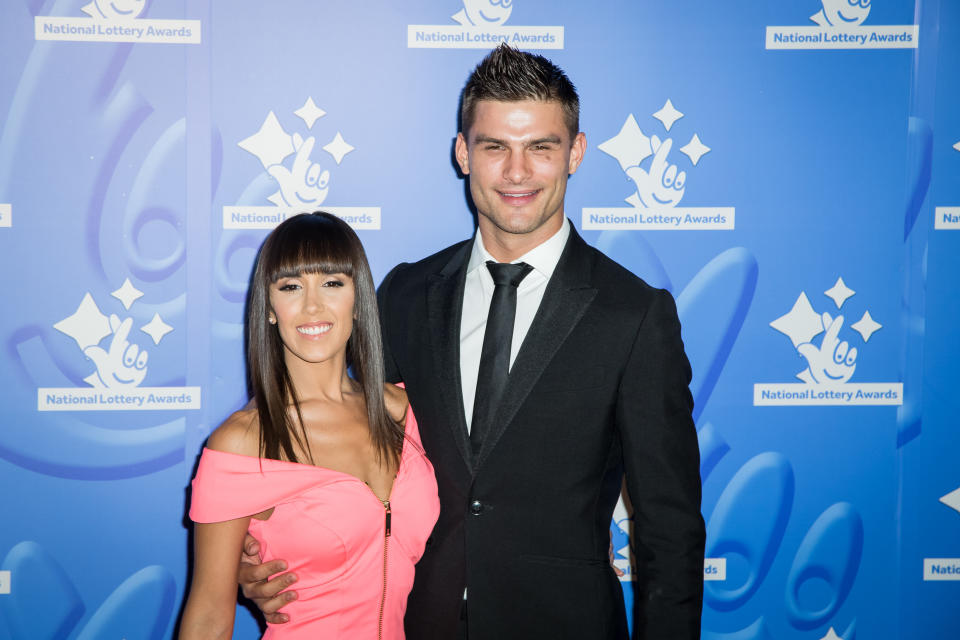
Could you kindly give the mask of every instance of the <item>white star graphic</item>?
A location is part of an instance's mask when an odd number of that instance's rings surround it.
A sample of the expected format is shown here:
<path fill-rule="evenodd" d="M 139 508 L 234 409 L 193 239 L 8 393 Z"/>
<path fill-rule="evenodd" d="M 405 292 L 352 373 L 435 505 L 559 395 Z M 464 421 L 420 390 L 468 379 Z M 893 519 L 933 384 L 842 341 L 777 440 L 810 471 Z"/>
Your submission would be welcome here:
<path fill-rule="evenodd" d="M 161 318 L 157 312 L 148 324 L 141 327 L 141 331 L 149 335 L 153 340 L 155 344 L 158 344 L 165 335 L 173 331 L 173 327 L 166 324 Z"/>
<path fill-rule="evenodd" d="M 88 291 L 75 312 L 70 316 L 55 324 L 54 328 L 75 340 L 81 350 L 85 349 L 90 346 L 97 345 L 103 338 L 112 333 L 112 331 L 108 317 L 101 312 Z"/>
<path fill-rule="evenodd" d="M 310 96 L 303 106 L 294 112 L 294 114 L 301 118 L 305 123 L 308 129 L 312 127 L 316 120 L 326 115 L 326 112 L 318 107 L 314 102 Z"/>
<path fill-rule="evenodd" d="M 125 309 L 129 310 L 135 300 L 143 296 L 143 292 L 139 291 L 131 282 L 129 278 L 127 278 L 121 287 L 111 293 L 111 295 L 121 301 Z"/>
<path fill-rule="evenodd" d="M 837 635 L 833 627 L 830 627 L 826 635 L 819 640 L 844 640 Z"/>
<path fill-rule="evenodd" d="M 822 317 L 814 311 L 805 293 L 802 292 L 789 312 L 770 323 L 771 327 L 788 336 L 795 347 L 801 344 L 809 342 L 817 335 L 823 331 Z"/>
<path fill-rule="evenodd" d="M 335 162 L 339 165 L 344 157 L 346 155 L 354 149 L 354 147 L 345 142 L 339 131 L 333 140 L 322 148 L 335 158 Z"/>
<path fill-rule="evenodd" d="M 840 309 L 846 300 L 855 294 L 855 292 L 847 287 L 843 281 L 841 276 L 838 279 L 834 286 L 824 292 L 825 295 L 833 299 L 838 309 Z"/>
<path fill-rule="evenodd" d="M 940 502 L 949 507 L 959 512 L 960 512 L 960 488 L 957 489 L 945 495 L 939 499 Z"/>
<path fill-rule="evenodd" d="M 864 342 L 867 342 L 874 332 L 880 329 L 883 325 L 874 321 L 870 315 L 869 311 L 865 311 L 861 319 L 856 323 L 851 325 L 851 328 L 860 333 L 864 340 Z"/>
<path fill-rule="evenodd" d="M 712 149 L 703 144 L 696 133 L 695 133 L 687 144 L 678 150 L 687 155 L 691 160 L 694 166 L 696 166 L 700 158 Z"/>
<path fill-rule="evenodd" d="M 260 161 L 264 168 L 279 164 L 287 157 L 295 151 L 291 136 L 284 131 L 274 113 L 270 111 L 257 133 L 239 142 L 237 146 L 256 156 Z"/>
<path fill-rule="evenodd" d="M 661 121 L 667 131 L 669 131 L 676 120 L 681 118 L 685 115 L 674 108 L 670 100 L 668 98 L 665 105 L 658 111 L 653 114 L 653 117 Z"/>
<path fill-rule="evenodd" d="M 652 154 L 650 140 L 640 129 L 633 115 L 630 114 L 617 135 L 598 145 L 598 149 L 618 160 L 623 171 L 632 166 L 638 166 L 644 159 Z"/>
<path fill-rule="evenodd" d="M 960 151 L 960 141 L 959 141 L 953 145 L 953 148 L 958 151 Z"/>

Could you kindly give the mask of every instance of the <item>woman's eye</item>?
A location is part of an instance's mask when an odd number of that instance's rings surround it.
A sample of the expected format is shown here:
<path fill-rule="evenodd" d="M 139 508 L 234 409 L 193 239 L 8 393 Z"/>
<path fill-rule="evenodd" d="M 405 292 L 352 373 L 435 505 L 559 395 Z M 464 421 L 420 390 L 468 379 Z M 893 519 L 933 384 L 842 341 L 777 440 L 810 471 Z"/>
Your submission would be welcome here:
<path fill-rule="evenodd" d="M 341 287 L 343 286 L 343 282 L 339 280 L 331 280 L 324 283 L 324 286 L 331 287 Z"/>

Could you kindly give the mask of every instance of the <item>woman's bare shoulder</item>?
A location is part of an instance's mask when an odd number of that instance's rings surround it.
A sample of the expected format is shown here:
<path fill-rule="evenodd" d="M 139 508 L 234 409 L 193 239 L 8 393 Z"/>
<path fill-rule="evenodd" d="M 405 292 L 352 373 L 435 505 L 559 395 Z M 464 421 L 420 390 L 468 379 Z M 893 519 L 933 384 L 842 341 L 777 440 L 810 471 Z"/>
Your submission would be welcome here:
<path fill-rule="evenodd" d="M 257 410 L 252 408 L 248 406 L 232 414 L 210 435 L 206 446 L 211 449 L 224 452 L 255 457 L 259 456 L 259 422 Z"/>
<path fill-rule="evenodd" d="M 403 420 L 406 414 L 409 402 L 405 389 L 401 388 L 389 383 L 384 385 L 384 400 L 387 411 L 394 420 L 399 422 Z"/>

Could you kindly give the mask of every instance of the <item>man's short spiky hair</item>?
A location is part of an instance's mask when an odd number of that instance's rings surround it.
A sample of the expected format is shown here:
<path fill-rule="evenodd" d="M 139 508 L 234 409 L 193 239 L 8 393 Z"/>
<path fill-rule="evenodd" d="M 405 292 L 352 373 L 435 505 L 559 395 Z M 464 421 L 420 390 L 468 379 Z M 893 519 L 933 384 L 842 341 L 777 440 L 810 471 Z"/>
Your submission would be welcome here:
<path fill-rule="evenodd" d="M 518 50 L 502 43 L 483 59 L 470 76 L 462 93 L 461 106 L 461 131 L 466 135 L 474 122 L 477 103 L 483 100 L 510 102 L 527 100 L 550 101 L 558 102 L 563 110 L 565 123 L 573 140 L 579 131 L 579 98 L 574 86 L 561 68 L 542 56 Z"/>

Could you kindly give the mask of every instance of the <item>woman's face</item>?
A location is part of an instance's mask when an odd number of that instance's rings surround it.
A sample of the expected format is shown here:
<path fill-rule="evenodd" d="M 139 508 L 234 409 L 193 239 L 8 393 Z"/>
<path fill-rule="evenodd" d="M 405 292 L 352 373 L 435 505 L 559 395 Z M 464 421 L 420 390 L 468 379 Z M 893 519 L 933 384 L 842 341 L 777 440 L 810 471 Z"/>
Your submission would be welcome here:
<path fill-rule="evenodd" d="M 280 278 L 269 287 L 270 321 L 276 324 L 283 344 L 288 367 L 299 361 L 306 363 L 318 363 L 341 357 L 345 363 L 346 345 L 353 328 L 355 291 L 353 279 L 343 274 L 316 273 Z"/>

